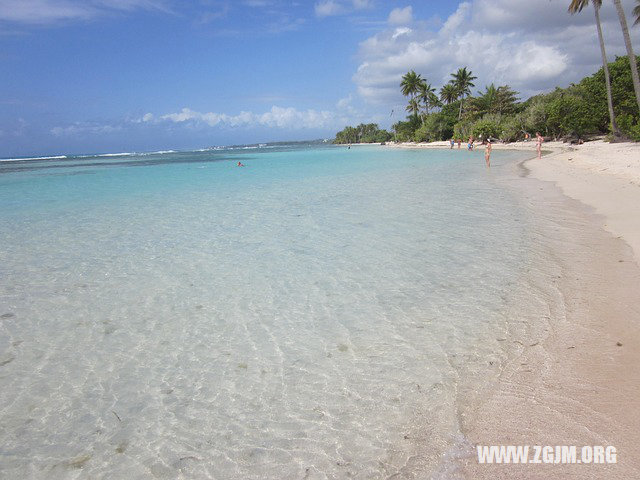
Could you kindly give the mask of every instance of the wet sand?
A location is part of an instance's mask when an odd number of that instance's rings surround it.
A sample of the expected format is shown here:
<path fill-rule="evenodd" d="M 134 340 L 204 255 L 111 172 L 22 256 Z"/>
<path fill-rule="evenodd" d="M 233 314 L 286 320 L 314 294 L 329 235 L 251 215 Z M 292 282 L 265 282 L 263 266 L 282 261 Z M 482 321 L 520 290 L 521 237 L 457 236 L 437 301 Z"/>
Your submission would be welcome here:
<path fill-rule="evenodd" d="M 640 272 L 629 244 L 602 228 L 609 220 L 593 208 L 566 196 L 555 183 L 531 178 L 542 170 L 546 179 L 554 178 L 553 165 L 548 163 L 540 170 L 530 165 L 546 161 L 542 159 L 523 163 L 521 176 L 510 185 L 521 192 L 535 222 L 536 242 L 541 261 L 533 263 L 529 278 L 531 291 L 547 291 L 537 307 L 528 312 L 516 312 L 511 316 L 507 347 L 510 354 L 492 394 L 474 412 L 467 412 L 462 421 L 464 434 L 472 445 L 577 445 L 579 458 L 581 445 L 614 445 L 618 453 L 617 463 L 608 465 L 479 465 L 475 455 L 461 458 L 464 478 L 519 479 L 562 478 L 598 479 L 605 478 L 628 479 L 640 478 Z M 538 262 L 545 270 L 536 271 Z"/>
<path fill-rule="evenodd" d="M 469 405 L 461 399 L 460 422 L 465 438 L 464 452 L 457 455 L 456 477 L 472 479 L 605 479 L 640 479 L 640 290 L 640 146 L 634 143 L 610 144 L 598 141 L 574 146 L 552 141 L 544 144 L 545 155 L 540 159 L 535 158 L 535 141 L 493 145 L 495 150 L 512 149 L 531 151 L 533 158 L 517 165 L 504 186 L 520 195 L 529 213 L 535 235 L 535 256 L 528 261 L 523 289 L 512 298 L 513 309 L 507 312 L 508 324 L 504 345 L 506 356 L 497 379 L 493 380 L 484 401 Z M 581 446 L 616 446 L 618 463 L 608 465 L 580 464 L 480 465 L 475 452 L 476 445 L 520 445 L 539 446 L 576 445 L 579 460 Z M 403 148 L 449 148 L 448 141 L 429 144 L 394 145 Z"/>

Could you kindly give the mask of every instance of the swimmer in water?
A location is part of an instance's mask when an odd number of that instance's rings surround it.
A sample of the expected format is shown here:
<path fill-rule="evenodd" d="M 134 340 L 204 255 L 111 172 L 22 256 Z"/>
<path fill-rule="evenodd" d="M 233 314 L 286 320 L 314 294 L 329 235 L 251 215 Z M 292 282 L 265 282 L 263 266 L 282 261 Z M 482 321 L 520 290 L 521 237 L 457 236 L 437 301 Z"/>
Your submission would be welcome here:
<path fill-rule="evenodd" d="M 239 161 L 237 165 L 239 167 L 243 167 L 246 166 Z"/>

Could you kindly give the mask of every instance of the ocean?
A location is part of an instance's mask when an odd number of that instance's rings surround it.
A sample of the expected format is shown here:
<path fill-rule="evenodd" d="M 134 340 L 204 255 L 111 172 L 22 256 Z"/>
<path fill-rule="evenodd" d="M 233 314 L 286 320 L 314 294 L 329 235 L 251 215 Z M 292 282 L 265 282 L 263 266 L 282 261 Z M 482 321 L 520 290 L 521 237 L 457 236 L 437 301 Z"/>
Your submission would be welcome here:
<path fill-rule="evenodd" d="M 524 203 L 504 182 L 527 153 L 494 150 L 491 170 L 485 167 L 483 152 L 300 144 L 179 152 L 135 153 L 0 160 L 0 478 L 123 478 L 308 479 L 457 478 L 453 460 L 467 449 L 463 420 L 492 386 L 508 353 L 504 343 L 515 296 L 521 294 L 534 232 Z"/>

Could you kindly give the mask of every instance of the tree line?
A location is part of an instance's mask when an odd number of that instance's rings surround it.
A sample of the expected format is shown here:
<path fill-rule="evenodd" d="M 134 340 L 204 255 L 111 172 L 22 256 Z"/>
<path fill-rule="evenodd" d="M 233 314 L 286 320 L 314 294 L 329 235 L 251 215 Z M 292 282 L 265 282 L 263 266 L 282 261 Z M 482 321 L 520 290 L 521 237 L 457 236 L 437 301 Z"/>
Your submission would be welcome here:
<path fill-rule="evenodd" d="M 392 133 L 381 130 L 374 124 L 347 127 L 336 135 L 335 143 L 382 142 L 392 138 L 397 141 L 433 141 L 453 138 L 465 139 L 470 136 L 515 141 L 539 131 L 545 136 L 557 138 L 568 137 L 579 139 L 592 135 L 608 134 L 611 141 L 629 139 L 640 141 L 640 80 L 638 76 L 638 60 L 633 52 L 626 20 L 619 0 L 614 0 L 628 54 L 608 63 L 599 16 L 602 0 L 592 0 L 603 65 L 599 71 L 566 88 L 557 88 L 552 92 L 535 96 L 521 103 L 517 93 L 508 85 L 497 86 L 490 84 L 473 96 L 472 89 L 477 78 L 465 66 L 452 74 L 449 82 L 441 87 L 439 92 L 421 75 L 412 70 L 403 75 L 400 85 L 401 92 L 408 99 L 406 120 L 393 123 Z M 581 12 L 590 0 L 572 0 L 568 9 L 571 14 Z M 638 5 L 634 10 L 635 24 L 640 23 L 640 0 L 636 0 Z"/>
<path fill-rule="evenodd" d="M 361 124 L 355 127 L 349 126 L 337 133 L 334 143 L 341 144 L 370 143 L 383 143 L 393 139 L 393 135 L 387 131 L 379 128 L 377 124 L 373 123 L 368 124 Z"/>

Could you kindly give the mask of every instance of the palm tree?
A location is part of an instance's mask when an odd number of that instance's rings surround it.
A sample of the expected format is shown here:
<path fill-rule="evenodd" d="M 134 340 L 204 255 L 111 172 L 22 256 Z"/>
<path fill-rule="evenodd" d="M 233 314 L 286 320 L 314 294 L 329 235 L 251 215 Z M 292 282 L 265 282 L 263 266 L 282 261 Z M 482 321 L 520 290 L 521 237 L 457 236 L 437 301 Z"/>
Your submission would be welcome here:
<path fill-rule="evenodd" d="M 419 86 L 422 81 L 421 76 L 412 70 L 403 76 L 400 84 L 402 93 L 405 96 L 410 96 L 412 100 L 419 91 Z"/>
<path fill-rule="evenodd" d="M 518 92 L 514 91 L 509 85 L 499 86 L 496 90 L 496 97 L 497 109 L 499 114 L 505 113 L 507 114 L 512 113 L 515 109 L 515 105 L 518 100 Z"/>
<path fill-rule="evenodd" d="M 622 30 L 630 66 L 637 103 L 640 109 L 640 79 L 637 66 L 637 60 L 633 50 L 626 20 L 626 17 L 620 0 L 613 0 L 618 14 L 620 23 Z"/>
<path fill-rule="evenodd" d="M 424 105 L 427 116 L 429 113 L 429 109 L 435 106 L 433 101 L 434 97 L 434 92 L 437 90 L 425 81 L 427 80 L 422 80 L 419 85 L 418 90 L 418 94 L 417 98 Z"/>
<path fill-rule="evenodd" d="M 428 96 L 429 98 L 429 107 L 432 108 L 437 108 L 442 106 L 442 104 L 439 98 L 436 93 L 435 88 L 431 91 L 430 91 Z"/>
<path fill-rule="evenodd" d="M 471 94 L 470 88 L 475 86 L 475 84 L 471 82 L 478 77 L 473 76 L 471 71 L 467 71 L 466 67 L 462 68 L 459 68 L 455 74 L 452 74 L 453 79 L 453 83 L 456 87 L 458 91 L 458 96 L 461 100 L 458 120 L 462 119 L 461 118 L 464 98 Z"/>
<path fill-rule="evenodd" d="M 415 117 L 417 117 L 420 110 L 420 106 L 418 100 L 414 98 L 411 98 L 406 108 L 406 111 L 410 113 Z"/>
<path fill-rule="evenodd" d="M 440 99 L 446 104 L 450 104 L 454 102 L 459 98 L 458 91 L 455 85 L 451 82 L 450 82 L 442 87 L 440 91 Z"/>
<path fill-rule="evenodd" d="M 497 110 L 498 94 L 497 89 L 493 83 L 489 86 L 485 87 L 485 93 L 478 92 L 479 96 L 478 101 L 480 108 L 487 113 L 493 113 Z"/>
<path fill-rule="evenodd" d="M 612 95 L 609 70 L 602 30 L 601 25 L 599 11 L 602 4 L 602 0 L 593 0 L 592 2 L 595 12 L 596 24 L 600 46 L 606 86 L 607 98 L 612 134 L 616 137 L 622 137 L 616 122 L 613 106 Z M 569 6 L 568 11 L 572 14 L 579 12 L 585 7 L 589 0 L 573 0 Z"/>

